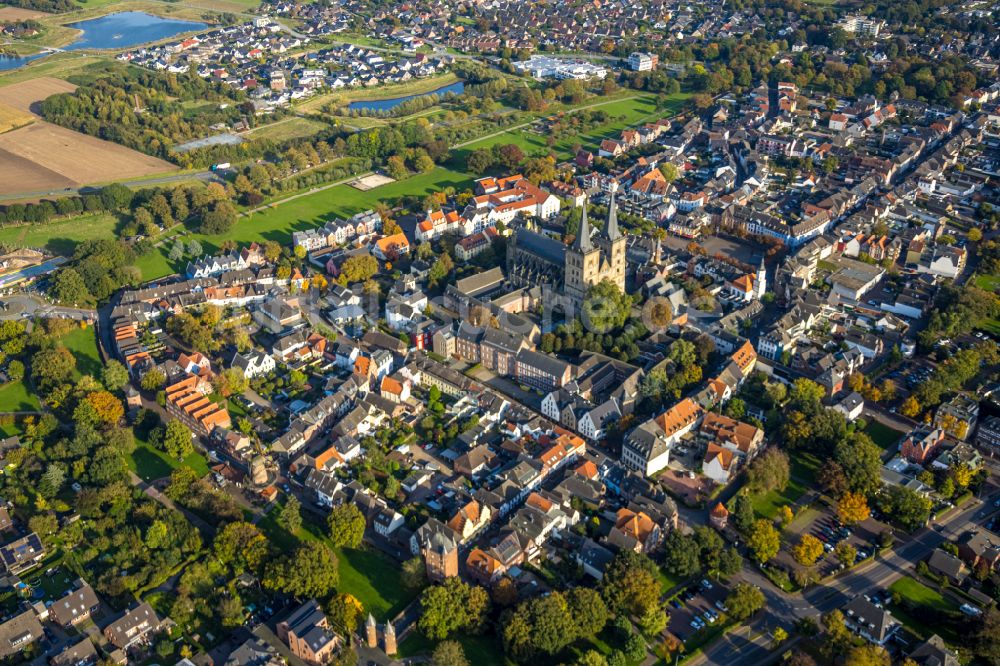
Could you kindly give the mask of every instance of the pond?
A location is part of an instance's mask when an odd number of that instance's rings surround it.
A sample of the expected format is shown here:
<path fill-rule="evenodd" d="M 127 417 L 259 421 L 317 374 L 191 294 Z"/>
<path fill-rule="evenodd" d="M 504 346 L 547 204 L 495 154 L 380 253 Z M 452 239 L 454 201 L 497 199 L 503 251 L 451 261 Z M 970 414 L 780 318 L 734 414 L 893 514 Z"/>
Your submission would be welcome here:
<path fill-rule="evenodd" d="M 40 53 L 36 54 L 23 56 L 16 56 L 0 55 L 0 71 L 15 69 L 25 65 L 33 60 L 43 57 L 47 53 Z"/>
<path fill-rule="evenodd" d="M 143 12 L 129 11 L 113 13 L 102 17 L 69 24 L 68 27 L 83 31 L 77 40 L 65 48 L 65 50 L 96 49 L 111 49 L 124 48 L 165 39 L 181 33 L 204 30 L 208 25 L 200 22 L 163 18 Z"/>
<path fill-rule="evenodd" d="M 348 110 L 372 110 L 381 111 L 391 109 L 406 101 L 420 97 L 431 95 L 444 95 L 450 93 L 461 94 L 464 90 L 464 81 L 459 81 L 429 92 L 412 95 L 393 98 L 376 100 L 361 100 L 352 102 L 347 106 Z"/>

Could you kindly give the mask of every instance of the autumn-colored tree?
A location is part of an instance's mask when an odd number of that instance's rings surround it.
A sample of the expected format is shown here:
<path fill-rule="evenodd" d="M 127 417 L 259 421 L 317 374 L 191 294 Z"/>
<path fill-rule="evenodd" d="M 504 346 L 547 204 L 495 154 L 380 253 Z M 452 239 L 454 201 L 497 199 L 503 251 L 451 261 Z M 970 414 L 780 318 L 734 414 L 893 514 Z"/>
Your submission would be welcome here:
<path fill-rule="evenodd" d="M 845 492 L 841 497 L 838 503 L 837 510 L 839 519 L 845 524 L 851 525 L 867 520 L 870 515 L 870 510 L 865 497 L 859 493 Z"/>
<path fill-rule="evenodd" d="M 97 391 L 87 395 L 87 401 L 94 409 L 100 420 L 107 424 L 112 425 L 118 423 L 124 415 L 124 409 L 120 400 L 108 391 Z"/>
<path fill-rule="evenodd" d="M 754 524 L 747 539 L 747 544 L 758 562 L 763 563 L 772 559 L 777 555 L 780 548 L 780 535 L 769 520 L 759 519 Z"/>
<path fill-rule="evenodd" d="M 909 418 L 915 418 L 920 414 L 922 407 L 919 401 L 912 395 L 904 400 L 899 409 L 899 413 Z"/>
<path fill-rule="evenodd" d="M 782 525 L 786 527 L 790 524 L 794 517 L 794 514 L 792 510 L 788 505 L 784 505 L 779 509 L 778 513 L 778 517 Z"/>
<path fill-rule="evenodd" d="M 816 563 L 823 554 L 824 550 L 823 543 L 817 538 L 810 534 L 804 534 L 797 545 L 793 546 L 792 553 L 797 562 L 805 566 L 811 566 Z"/>

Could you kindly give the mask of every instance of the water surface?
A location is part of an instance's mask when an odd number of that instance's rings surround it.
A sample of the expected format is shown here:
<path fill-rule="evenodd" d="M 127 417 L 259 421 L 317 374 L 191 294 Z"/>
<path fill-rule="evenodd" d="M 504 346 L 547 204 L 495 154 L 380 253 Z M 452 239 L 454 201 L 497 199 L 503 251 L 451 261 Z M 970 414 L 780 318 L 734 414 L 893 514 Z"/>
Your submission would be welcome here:
<path fill-rule="evenodd" d="M 347 106 L 348 110 L 389 110 L 409 100 L 430 95 L 444 95 L 450 93 L 461 94 L 464 90 L 464 81 L 459 81 L 429 92 L 400 97 L 376 100 L 363 100 L 352 102 Z"/>
<path fill-rule="evenodd" d="M 129 11 L 109 14 L 98 18 L 68 24 L 68 27 L 83 31 L 77 40 L 65 48 L 65 50 L 96 49 L 112 49 L 125 48 L 161 40 L 186 32 L 205 30 L 208 25 L 200 22 L 163 18 L 143 12 Z"/>

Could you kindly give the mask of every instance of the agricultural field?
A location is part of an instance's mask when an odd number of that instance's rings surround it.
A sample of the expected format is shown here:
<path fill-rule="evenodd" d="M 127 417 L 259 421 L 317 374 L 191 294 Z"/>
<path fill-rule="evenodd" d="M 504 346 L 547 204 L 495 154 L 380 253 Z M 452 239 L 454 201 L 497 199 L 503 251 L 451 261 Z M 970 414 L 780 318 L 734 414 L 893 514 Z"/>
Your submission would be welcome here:
<path fill-rule="evenodd" d="M 9 131 L 31 124 L 36 119 L 33 115 L 25 111 L 0 103 L 0 134 Z"/>
<path fill-rule="evenodd" d="M 39 120 L 32 124 L 0 135 L 0 195 L 11 195 L 23 193 L 51 193 L 88 184 L 145 176 L 175 170 L 175 165 L 119 145 Z M 32 113 L 37 111 L 36 104 L 54 94 L 72 91 L 76 87 L 59 79 L 44 77 L 0 88 L 0 97 L 14 109 Z"/>
<path fill-rule="evenodd" d="M 0 7 L 0 22 L 19 21 L 34 19 L 38 19 L 49 15 L 47 13 L 35 10 L 9 6 Z"/>

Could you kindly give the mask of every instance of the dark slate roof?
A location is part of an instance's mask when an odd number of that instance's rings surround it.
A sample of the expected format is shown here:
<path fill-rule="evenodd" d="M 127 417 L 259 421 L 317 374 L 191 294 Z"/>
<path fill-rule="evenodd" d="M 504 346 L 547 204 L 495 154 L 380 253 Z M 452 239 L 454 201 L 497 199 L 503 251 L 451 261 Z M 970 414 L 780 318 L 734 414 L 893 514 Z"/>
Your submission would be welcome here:
<path fill-rule="evenodd" d="M 551 263 L 563 265 L 565 261 L 566 246 L 562 242 L 535 232 L 519 228 L 515 237 L 517 247 L 537 256 Z"/>

